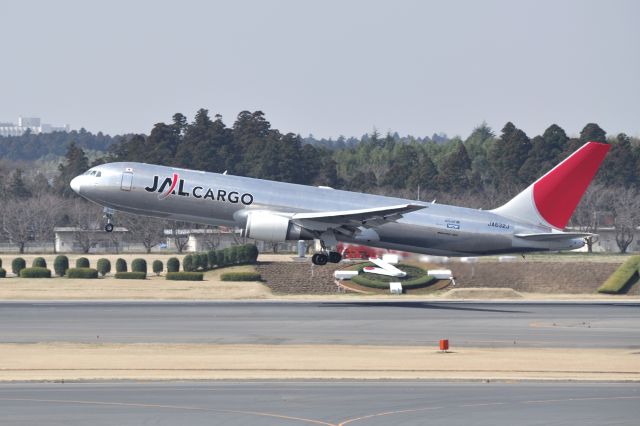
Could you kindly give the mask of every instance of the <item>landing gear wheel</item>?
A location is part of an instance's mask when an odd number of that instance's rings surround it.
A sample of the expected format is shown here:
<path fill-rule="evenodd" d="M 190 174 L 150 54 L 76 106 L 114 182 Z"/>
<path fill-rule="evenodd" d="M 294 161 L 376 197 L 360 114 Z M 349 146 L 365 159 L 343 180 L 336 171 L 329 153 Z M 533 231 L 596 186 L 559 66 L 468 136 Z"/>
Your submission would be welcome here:
<path fill-rule="evenodd" d="M 111 232 L 113 231 L 114 227 L 114 225 L 110 223 L 107 223 L 104 228 L 105 231 L 110 233 Z"/>
<path fill-rule="evenodd" d="M 322 253 L 317 253 L 312 256 L 312 263 L 316 265 L 322 266 L 327 264 L 329 258 L 326 254 Z"/>
<path fill-rule="evenodd" d="M 332 263 L 338 263 L 342 260 L 342 256 L 341 254 L 337 252 L 331 251 L 328 255 L 328 261 Z"/>

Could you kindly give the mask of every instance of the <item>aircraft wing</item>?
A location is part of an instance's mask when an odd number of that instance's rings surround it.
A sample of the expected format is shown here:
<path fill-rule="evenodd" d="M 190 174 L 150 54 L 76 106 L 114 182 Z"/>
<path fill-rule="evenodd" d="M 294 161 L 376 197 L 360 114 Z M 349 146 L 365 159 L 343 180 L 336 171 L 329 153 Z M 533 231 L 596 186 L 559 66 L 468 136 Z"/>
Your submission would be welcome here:
<path fill-rule="evenodd" d="M 543 233 L 521 234 L 515 234 L 515 238 L 516 237 L 527 240 L 534 241 L 555 241 L 571 239 L 577 238 L 581 238 L 592 237 L 598 234 L 586 233 L 579 233 L 573 232 L 561 233 L 555 232 L 557 233 Z"/>
<path fill-rule="evenodd" d="M 395 221 L 401 218 L 403 214 L 408 213 L 426 208 L 427 206 L 415 204 L 404 204 L 392 206 L 364 209 L 324 212 L 302 213 L 296 213 L 290 218 L 293 222 L 305 228 L 313 230 L 325 230 L 333 228 L 346 227 L 363 227 L 368 228 L 377 226 L 387 222 Z"/>

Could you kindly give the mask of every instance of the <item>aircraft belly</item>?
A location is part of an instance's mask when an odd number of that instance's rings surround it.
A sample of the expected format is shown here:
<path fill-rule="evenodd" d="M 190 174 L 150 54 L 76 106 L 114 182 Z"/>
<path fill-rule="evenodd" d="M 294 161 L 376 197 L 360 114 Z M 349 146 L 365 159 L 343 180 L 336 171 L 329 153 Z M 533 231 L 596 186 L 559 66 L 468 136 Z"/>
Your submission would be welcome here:
<path fill-rule="evenodd" d="M 478 232 L 444 229 L 440 227 L 401 223 L 390 223 L 376 228 L 380 241 L 359 242 L 363 244 L 367 244 L 378 247 L 427 254 L 450 255 L 454 256 L 477 255 L 506 252 L 512 251 L 513 249 L 510 235 L 506 234 L 478 233 Z"/>

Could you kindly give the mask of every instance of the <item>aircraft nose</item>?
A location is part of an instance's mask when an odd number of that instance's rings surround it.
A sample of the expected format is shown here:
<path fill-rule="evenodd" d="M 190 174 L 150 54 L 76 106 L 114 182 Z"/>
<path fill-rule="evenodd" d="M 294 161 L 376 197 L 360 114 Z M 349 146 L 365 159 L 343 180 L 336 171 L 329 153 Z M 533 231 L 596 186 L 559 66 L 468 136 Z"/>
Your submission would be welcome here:
<path fill-rule="evenodd" d="M 76 176 L 78 177 L 73 178 L 70 183 L 70 188 L 71 186 L 72 190 L 78 194 L 80 194 L 80 190 L 81 184 L 80 186 L 81 181 L 81 177 L 80 176 Z"/>

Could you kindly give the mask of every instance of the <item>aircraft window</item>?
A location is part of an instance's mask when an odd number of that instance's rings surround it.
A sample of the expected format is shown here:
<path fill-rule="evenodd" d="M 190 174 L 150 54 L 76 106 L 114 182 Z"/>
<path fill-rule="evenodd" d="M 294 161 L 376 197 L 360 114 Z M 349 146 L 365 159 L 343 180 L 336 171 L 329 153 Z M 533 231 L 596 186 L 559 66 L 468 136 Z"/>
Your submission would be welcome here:
<path fill-rule="evenodd" d="M 96 172 L 95 170 L 90 173 L 92 174 L 90 175 L 95 176 Z"/>
<path fill-rule="evenodd" d="M 99 170 L 96 174 L 96 177 L 101 177 L 101 173 Z"/>

